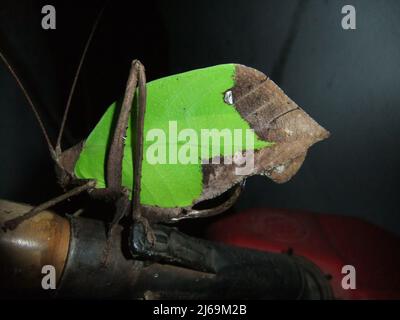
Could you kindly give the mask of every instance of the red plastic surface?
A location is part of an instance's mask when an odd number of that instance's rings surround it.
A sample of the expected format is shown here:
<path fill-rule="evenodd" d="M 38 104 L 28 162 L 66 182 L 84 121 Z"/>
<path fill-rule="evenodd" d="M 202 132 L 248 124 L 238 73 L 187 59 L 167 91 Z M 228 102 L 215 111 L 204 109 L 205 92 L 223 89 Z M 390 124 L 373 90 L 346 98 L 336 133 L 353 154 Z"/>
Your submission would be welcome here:
<path fill-rule="evenodd" d="M 284 252 L 290 249 L 297 255 L 306 257 L 315 263 L 327 274 L 332 276 L 331 282 L 335 297 L 339 299 L 400 299 L 400 238 L 379 227 L 356 218 L 279 209 L 267 209 L 254 209 L 221 218 L 208 229 L 208 238 L 218 241 L 244 247 L 273 252 Z M 344 276 L 341 272 L 344 265 L 351 265 L 355 267 L 356 273 L 356 289 L 343 289 L 341 284 Z"/>

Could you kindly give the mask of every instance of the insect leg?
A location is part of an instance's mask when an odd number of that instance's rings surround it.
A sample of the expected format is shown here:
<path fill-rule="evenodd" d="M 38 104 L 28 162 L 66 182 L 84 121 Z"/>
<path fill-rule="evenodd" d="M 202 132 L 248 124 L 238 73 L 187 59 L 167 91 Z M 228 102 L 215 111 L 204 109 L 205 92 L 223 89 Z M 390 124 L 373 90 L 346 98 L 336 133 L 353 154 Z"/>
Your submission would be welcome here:
<path fill-rule="evenodd" d="M 130 206 L 129 194 L 127 190 L 126 191 L 124 190 L 120 197 L 116 200 L 115 205 L 116 208 L 115 213 L 113 219 L 110 224 L 108 231 L 107 231 L 109 240 L 111 237 L 111 235 L 115 228 L 123 217 L 127 216 L 129 212 Z"/>
<path fill-rule="evenodd" d="M 107 161 L 107 184 L 109 189 L 122 193 L 122 165 L 124 146 L 124 139 L 128 125 L 129 117 L 131 113 L 133 99 L 138 86 L 138 107 L 136 121 L 136 128 L 137 132 L 134 150 L 135 151 L 134 162 L 134 176 L 133 199 L 132 210 L 134 221 L 141 217 L 140 204 L 141 174 L 143 154 L 143 139 L 144 117 L 146 106 L 146 80 L 144 66 L 137 60 L 133 60 L 121 109 L 113 136 Z M 115 215 L 120 216 L 120 212 Z"/>
<path fill-rule="evenodd" d="M 113 135 L 108 155 L 106 171 L 107 188 L 114 192 L 118 193 L 122 191 L 122 164 L 124 148 L 124 139 L 125 137 L 133 101 L 138 81 L 138 70 L 141 63 L 137 60 L 133 60 L 128 79 L 124 97 L 119 115 Z"/>
<path fill-rule="evenodd" d="M 154 239 L 150 225 L 146 218 L 142 216 L 141 211 L 140 199 L 141 181 L 141 177 L 143 154 L 143 143 L 144 119 L 146 107 L 146 79 L 144 66 L 137 60 L 133 60 L 121 109 L 116 126 L 110 148 L 107 161 L 107 170 L 106 174 L 108 187 L 112 191 L 123 193 L 122 180 L 122 163 L 124 148 L 124 139 L 128 125 L 129 117 L 131 113 L 133 99 L 138 86 L 138 107 L 136 121 L 136 139 L 134 149 L 135 153 L 134 160 L 134 183 L 132 201 L 132 216 L 134 221 L 142 223 L 150 240 Z M 127 206 L 122 207 L 118 205 L 110 232 L 112 232 L 113 227 L 126 212 L 125 209 Z M 121 204 L 125 201 L 121 199 Z"/>
<path fill-rule="evenodd" d="M 95 180 L 90 180 L 83 185 L 74 188 L 59 196 L 47 201 L 42 204 L 35 207 L 31 210 L 23 215 L 5 222 L 2 227 L 5 230 L 12 230 L 19 226 L 18 225 L 24 221 L 33 217 L 43 211 L 71 197 L 79 194 L 83 192 L 95 188 Z"/>
<path fill-rule="evenodd" d="M 113 219 L 110 224 L 109 228 L 107 230 L 107 241 L 104 249 L 102 261 L 102 264 L 105 268 L 109 262 L 109 253 L 112 247 L 113 235 L 114 231 L 116 230 L 120 220 L 124 217 L 128 215 L 130 206 L 129 192 L 125 189 L 122 193 L 120 197 L 116 199 L 115 204 L 116 208 Z"/>
<path fill-rule="evenodd" d="M 139 93 L 138 101 L 138 105 L 136 127 L 137 134 L 136 136 L 135 147 L 134 170 L 134 184 L 133 193 L 132 214 L 134 219 L 142 217 L 140 201 L 141 181 L 142 170 L 143 152 L 144 119 L 146 108 L 146 80 L 144 67 L 140 63 L 139 68 L 139 74 L 138 95 Z"/>
<path fill-rule="evenodd" d="M 146 79 L 144 67 L 141 63 L 138 70 L 139 74 L 138 85 L 138 105 L 136 127 L 136 132 L 137 132 L 135 144 L 134 173 L 134 183 L 132 205 L 132 217 L 135 222 L 142 224 L 146 235 L 150 243 L 155 243 L 155 235 L 147 218 L 142 215 L 140 199 L 143 155 L 144 120 L 146 108 L 146 99 L 147 95 L 146 88 Z"/>

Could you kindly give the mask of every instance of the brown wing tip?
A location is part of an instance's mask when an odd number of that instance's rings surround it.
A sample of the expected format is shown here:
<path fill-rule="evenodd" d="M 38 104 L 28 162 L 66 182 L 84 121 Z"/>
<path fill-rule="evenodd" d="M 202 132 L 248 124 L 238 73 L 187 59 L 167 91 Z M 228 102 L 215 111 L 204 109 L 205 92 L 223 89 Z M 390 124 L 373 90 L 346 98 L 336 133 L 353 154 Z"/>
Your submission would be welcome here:
<path fill-rule="evenodd" d="M 281 183 L 288 181 L 300 168 L 305 158 L 307 151 L 312 145 L 329 137 L 330 133 L 313 119 L 292 100 L 270 79 L 263 73 L 255 69 L 241 65 L 236 65 L 235 72 L 235 85 L 232 89 L 233 100 L 236 109 L 260 138 L 267 141 L 275 142 L 274 146 L 261 151 L 258 156 L 258 167 L 256 171 L 267 176 L 276 182 Z"/>

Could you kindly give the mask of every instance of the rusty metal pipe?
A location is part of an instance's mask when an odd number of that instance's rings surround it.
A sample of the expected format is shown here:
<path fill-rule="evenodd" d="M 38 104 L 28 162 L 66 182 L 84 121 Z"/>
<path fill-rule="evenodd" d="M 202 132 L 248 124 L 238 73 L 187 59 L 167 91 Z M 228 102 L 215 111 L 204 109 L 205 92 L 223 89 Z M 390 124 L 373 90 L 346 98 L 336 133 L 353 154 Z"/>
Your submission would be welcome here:
<path fill-rule="evenodd" d="M 68 254 L 70 235 L 70 225 L 67 220 L 49 211 L 44 211 L 33 218 L 23 222 L 18 228 L 12 231 L 8 231 L 0 230 L 0 296 L 3 297 L 46 295 L 41 285 L 42 277 L 42 268 L 45 264 L 55 266 L 57 282 L 60 280 Z M 2 224 L 7 220 L 17 217 L 30 210 L 31 206 L 4 200 L 0 200 L 0 224 Z"/>
<path fill-rule="evenodd" d="M 149 242 L 146 233 L 141 225 L 137 223 L 132 230 L 130 246 L 133 255 L 147 257 L 152 260 L 181 266 L 212 275 L 212 278 L 197 280 L 204 287 L 197 291 L 197 295 L 206 292 L 209 299 L 302 299 L 332 299 L 332 293 L 329 282 L 319 268 L 307 259 L 290 254 L 266 252 L 238 247 L 191 237 L 171 227 L 162 225 L 153 225 L 155 240 L 153 244 Z M 173 283 L 166 278 L 150 289 L 156 296 L 165 295 L 165 288 L 174 287 Z M 153 283 L 146 278 L 148 290 Z"/>
<path fill-rule="evenodd" d="M 0 231 L 0 297 L 40 297 L 101 299 L 108 298 L 156 299 L 258 298 L 279 299 L 297 298 L 310 299 L 331 298 L 330 286 L 318 268 L 307 260 L 280 254 L 273 254 L 228 246 L 190 237 L 168 227 L 157 227 L 158 242 L 152 252 L 148 252 L 143 233 L 136 231 L 136 238 L 121 228 L 114 230 L 107 249 L 107 239 L 104 224 L 100 221 L 78 217 L 70 217 L 64 218 L 50 211 L 44 211 L 33 218 L 25 221 L 13 231 Z M 29 211 L 31 206 L 0 200 L 0 223 Z M 52 265 L 56 270 L 56 290 L 44 290 L 41 286 L 43 275 L 41 271 L 44 265 Z M 140 240 L 136 249 L 149 253 L 147 260 L 144 256 L 134 258 L 128 244 Z"/>
<path fill-rule="evenodd" d="M 212 276 L 199 272 L 175 266 L 162 265 L 133 259 L 124 243 L 128 243 L 127 236 L 120 227 L 113 233 L 107 257 L 106 252 L 107 241 L 104 224 L 98 220 L 70 217 L 64 218 L 51 211 L 44 211 L 33 218 L 25 221 L 14 230 L 6 232 L 0 229 L 0 298 L 13 298 L 17 297 L 28 298 L 95 298 L 93 299 L 119 298 L 155 299 L 156 295 L 150 293 L 149 288 L 158 287 L 164 277 L 168 280 L 168 286 L 163 289 L 164 297 L 193 297 L 198 296 L 195 289 L 199 279 L 204 281 Z M 19 216 L 30 210 L 31 206 L 4 200 L 0 200 L 0 223 Z M 41 285 L 43 277 L 42 271 L 43 265 L 51 265 L 55 267 L 57 280 L 56 290 L 44 290 Z"/>

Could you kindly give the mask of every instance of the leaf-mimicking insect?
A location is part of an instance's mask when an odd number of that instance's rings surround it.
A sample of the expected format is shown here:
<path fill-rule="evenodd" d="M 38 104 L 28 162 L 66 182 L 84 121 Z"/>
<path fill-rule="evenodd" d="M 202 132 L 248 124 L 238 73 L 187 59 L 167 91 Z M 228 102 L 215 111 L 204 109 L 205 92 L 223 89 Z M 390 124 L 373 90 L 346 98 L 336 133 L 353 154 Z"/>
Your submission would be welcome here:
<path fill-rule="evenodd" d="M 61 141 L 76 82 L 89 45 L 101 15 L 99 15 L 86 44 L 68 100 L 55 146 L 51 142 L 37 111 L 22 83 L 2 53 L 0 55 L 21 88 L 39 123 L 54 161 L 60 185 L 69 191 L 38 206 L 23 216 L 6 222 L 4 228 L 14 228 L 22 221 L 68 198 L 87 191 L 91 196 L 115 202 L 116 211 L 110 229 L 118 223 L 121 218 L 131 213 L 134 221 L 142 223 L 147 231 L 151 231 L 151 223 L 168 222 L 217 214 L 225 210 L 234 203 L 240 193 L 243 183 L 248 176 L 259 174 L 267 176 L 277 182 L 284 182 L 290 179 L 300 167 L 310 146 L 328 137 L 329 133 L 312 119 L 296 104 L 269 78 L 257 70 L 238 64 L 225 64 L 191 71 L 146 83 L 145 68 L 137 59 L 132 62 L 122 104 L 112 104 L 88 137 L 83 141 L 67 150 L 61 150 Z M 190 129 L 192 133 L 201 136 L 203 130 L 253 130 L 254 150 L 249 150 L 244 146 L 231 141 L 231 151 L 213 147 L 209 142 L 185 140 L 171 141 L 169 135 L 164 142 L 168 150 L 185 145 L 196 151 L 198 162 L 179 163 L 175 162 L 159 163 L 151 161 L 147 155 L 155 146 L 146 140 L 153 130 L 171 131 L 171 123 L 177 123 L 176 129 Z M 244 175 L 235 174 L 239 164 L 227 161 L 239 153 L 243 155 L 254 151 L 254 167 Z M 201 205 L 222 195 L 227 195 L 224 199 L 209 207 Z M 201 156 L 206 148 L 208 152 L 206 159 Z"/>

